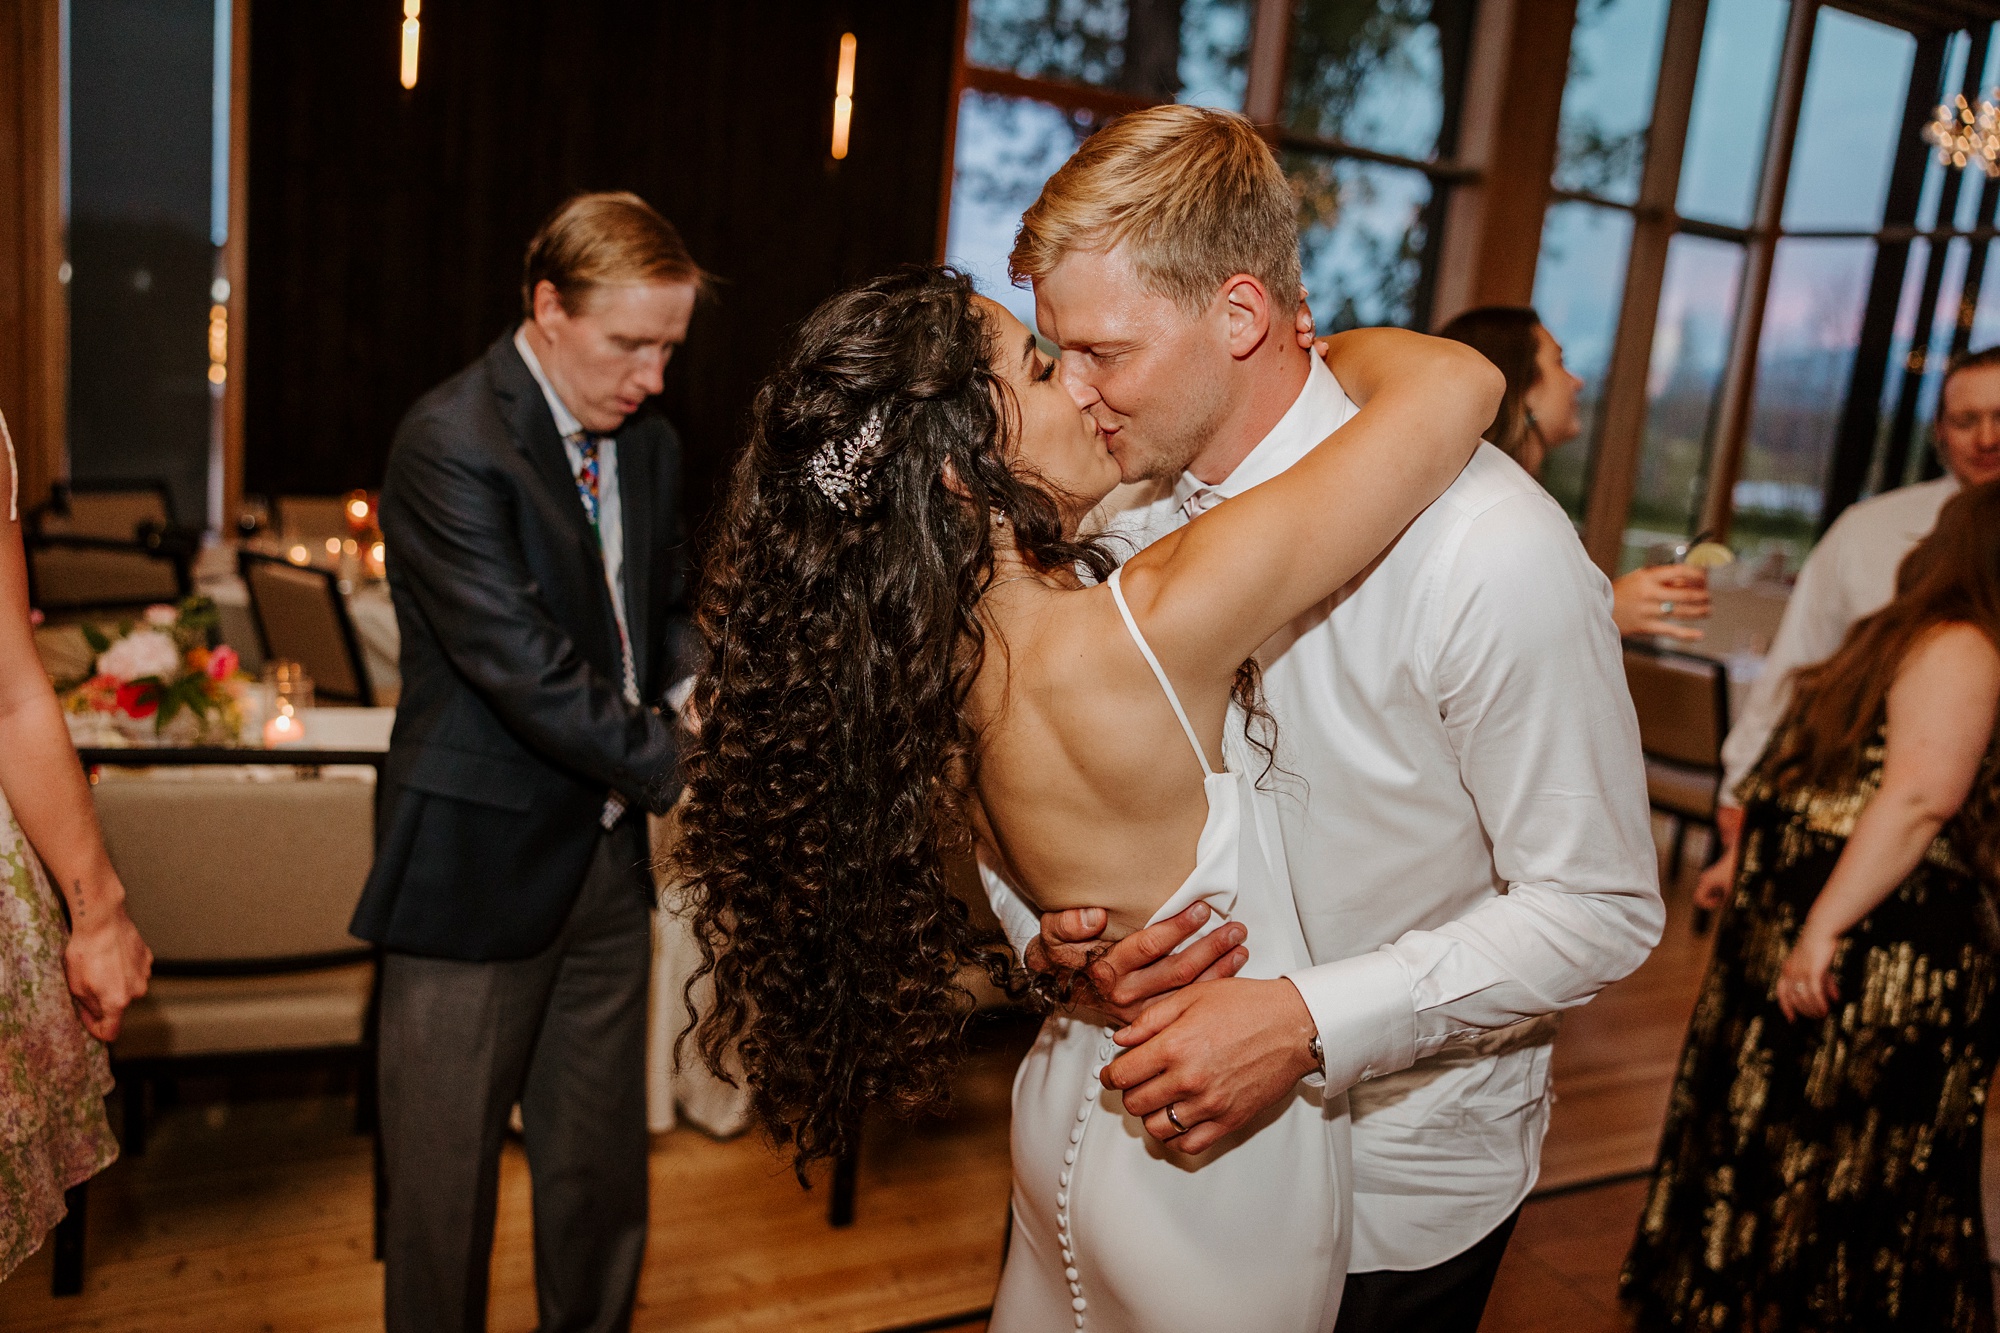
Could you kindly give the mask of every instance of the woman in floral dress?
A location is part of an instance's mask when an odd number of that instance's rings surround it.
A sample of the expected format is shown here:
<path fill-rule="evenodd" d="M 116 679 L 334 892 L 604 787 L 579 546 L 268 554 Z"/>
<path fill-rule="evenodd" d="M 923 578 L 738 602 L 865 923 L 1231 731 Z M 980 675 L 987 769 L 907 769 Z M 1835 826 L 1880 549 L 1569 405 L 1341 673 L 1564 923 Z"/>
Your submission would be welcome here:
<path fill-rule="evenodd" d="M 126 1006 L 144 992 L 152 957 L 124 909 L 124 889 L 107 858 L 82 770 L 33 645 L 12 444 L 0 419 L 0 441 L 5 443 L 9 502 L 0 525 L 0 1280 L 33 1252 L 64 1213 L 64 1192 L 104 1168 L 117 1154 L 102 1102 L 112 1083 L 102 1042 L 115 1038 Z M 43 863 L 61 885 L 73 931 L 66 926 Z"/>
<path fill-rule="evenodd" d="M 1797 673 L 1792 706 L 1770 749 L 1743 786 L 1745 817 L 1733 893 L 1685 1045 L 1650 1192 L 1621 1282 L 1641 1330 L 1991 1333 L 1994 1295 L 1979 1193 L 1985 1100 L 2000 1042 L 2000 954 L 1993 904 L 2000 863 L 2000 767 L 1992 744 L 2000 686 L 2000 482 L 1959 494 L 1899 570 L 1897 599 L 1855 626 L 1832 659 Z"/>

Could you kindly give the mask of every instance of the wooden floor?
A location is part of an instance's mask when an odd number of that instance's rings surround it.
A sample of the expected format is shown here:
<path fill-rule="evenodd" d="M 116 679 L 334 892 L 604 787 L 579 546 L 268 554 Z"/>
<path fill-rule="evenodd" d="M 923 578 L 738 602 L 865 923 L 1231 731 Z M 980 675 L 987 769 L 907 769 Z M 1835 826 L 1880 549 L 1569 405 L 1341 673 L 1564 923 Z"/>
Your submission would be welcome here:
<path fill-rule="evenodd" d="M 999 1265 L 1007 1190 L 1007 1101 L 1012 1071 L 1027 1036 L 1018 1026 L 992 1031 L 963 1075 L 953 1116 L 924 1126 L 874 1125 L 862 1163 L 857 1224 L 839 1232 L 826 1227 L 824 1185 L 808 1195 L 754 1136 L 719 1143 L 687 1130 L 656 1138 L 651 1160 L 653 1223 L 636 1327 L 662 1330 L 970 1333 L 981 1328 Z M 161 1111 L 147 1154 L 116 1163 L 90 1189 L 88 1287 L 82 1297 L 52 1300 L 46 1250 L 0 1286 L 0 1329 L 212 1333 L 379 1329 L 381 1269 L 371 1258 L 367 1141 L 351 1134 L 351 1104 L 337 1095 L 188 1083 L 180 1104 Z M 1672 918 L 1662 945 L 1639 972 L 1566 1018 L 1555 1059 L 1556 1103 L 1538 1197 L 1526 1206 L 1482 1328 L 1488 1333 L 1592 1333 L 1625 1328 L 1614 1301 L 1616 1272 L 1637 1215 L 1643 1182 L 1625 1178 L 1649 1164 L 1681 1038 L 1707 951 L 1688 927 L 1684 884 L 1668 894 Z M 535 1327 L 526 1169 L 518 1146 L 504 1154 L 490 1328 L 510 1332 Z M 2000 1144 L 1988 1145 L 1989 1201 L 2000 1198 Z"/>

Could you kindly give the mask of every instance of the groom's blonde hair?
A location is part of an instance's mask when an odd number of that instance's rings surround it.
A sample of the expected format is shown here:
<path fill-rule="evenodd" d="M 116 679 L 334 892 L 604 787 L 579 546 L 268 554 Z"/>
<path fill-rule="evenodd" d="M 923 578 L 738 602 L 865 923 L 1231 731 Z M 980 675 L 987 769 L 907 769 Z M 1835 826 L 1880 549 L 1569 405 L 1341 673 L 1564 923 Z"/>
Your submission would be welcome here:
<path fill-rule="evenodd" d="M 1072 250 L 1103 251 L 1122 246 L 1144 284 L 1192 314 L 1205 310 L 1227 278 L 1242 272 L 1261 280 L 1276 311 L 1290 311 L 1300 284 L 1295 194 L 1269 146 L 1246 118 L 1235 113 L 1187 105 L 1163 105 L 1129 113 L 1090 137 L 1049 181 L 1023 218 L 1008 266 L 1017 285 L 1047 276 Z"/>

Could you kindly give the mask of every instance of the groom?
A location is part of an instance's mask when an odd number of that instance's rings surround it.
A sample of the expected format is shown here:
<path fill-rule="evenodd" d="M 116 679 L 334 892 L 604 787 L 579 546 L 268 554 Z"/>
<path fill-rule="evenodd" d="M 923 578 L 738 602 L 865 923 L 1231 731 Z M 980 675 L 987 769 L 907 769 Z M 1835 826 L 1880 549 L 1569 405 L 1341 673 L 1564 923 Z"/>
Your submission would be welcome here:
<path fill-rule="evenodd" d="M 1604 577 L 1590 564 L 1560 508 L 1505 455 L 1483 444 L 1458 480 L 1355 583 L 1278 634 L 1259 655 L 1280 745 L 1273 779 L 1301 922 L 1315 966 L 1283 980 L 1187 980 L 1242 935 L 1232 924 L 1179 960 L 1165 955 L 1200 923 L 1176 917 L 1091 955 L 1104 915 L 1092 909 L 1040 918 L 995 886 L 995 907 L 1033 967 L 1087 972 L 1096 1005 L 1131 1024 L 1103 1077 L 1152 1130 L 1197 1153 L 1310 1077 L 1351 1093 L 1355 1186 L 1353 1255 L 1338 1330 L 1474 1330 L 1536 1165 L 1547 1116 L 1551 1017 L 1635 969 L 1657 941 L 1663 921 L 1640 750 Z M 1241 116 L 1166 105 L 1128 115 L 1085 142 L 1025 215 L 1010 265 L 1016 281 L 1033 280 L 1039 330 L 1060 348 L 1061 380 L 1102 427 L 1127 482 L 1152 484 L 1156 499 L 1112 523 L 1142 545 L 1289 466 L 1357 410 L 1292 332 L 1292 285 L 1269 291 L 1260 275 L 1298 275 L 1292 194 L 1272 153 Z M 1191 254 L 1234 275 L 1218 289 L 1193 294 L 1180 278 Z"/>

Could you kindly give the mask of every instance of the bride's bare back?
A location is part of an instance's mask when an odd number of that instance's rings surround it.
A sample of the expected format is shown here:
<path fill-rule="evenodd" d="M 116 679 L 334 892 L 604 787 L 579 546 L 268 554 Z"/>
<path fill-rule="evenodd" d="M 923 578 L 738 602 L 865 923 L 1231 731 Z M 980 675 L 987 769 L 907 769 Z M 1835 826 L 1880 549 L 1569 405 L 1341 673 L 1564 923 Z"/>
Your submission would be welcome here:
<path fill-rule="evenodd" d="M 1088 905 L 1108 909 L 1113 939 L 1141 927 L 1191 871 L 1207 810 L 1202 774 L 1165 696 L 1117 613 L 1108 588 L 1060 589 L 1029 581 L 996 589 L 989 600 L 995 633 L 972 700 L 983 734 L 978 791 L 989 851 L 1044 912 Z M 1180 680 L 1174 681 L 1212 766 L 1219 772 L 1230 680 Z"/>

